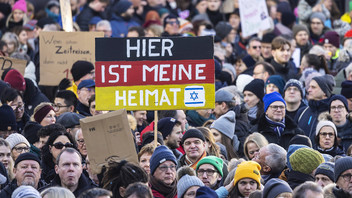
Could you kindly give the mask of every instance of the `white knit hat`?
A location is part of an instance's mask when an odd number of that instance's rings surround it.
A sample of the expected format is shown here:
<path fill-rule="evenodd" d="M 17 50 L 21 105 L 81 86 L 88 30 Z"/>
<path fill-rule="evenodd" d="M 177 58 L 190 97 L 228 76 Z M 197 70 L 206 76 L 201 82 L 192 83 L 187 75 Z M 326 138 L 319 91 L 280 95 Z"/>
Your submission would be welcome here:
<path fill-rule="evenodd" d="M 25 143 L 29 148 L 30 146 L 30 144 L 26 138 L 22 135 L 18 133 L 14 133 L 10 135 L 9 135 L 5 140 L 9 143 L 11 150 L 17 145 L 21 143 Z"/>

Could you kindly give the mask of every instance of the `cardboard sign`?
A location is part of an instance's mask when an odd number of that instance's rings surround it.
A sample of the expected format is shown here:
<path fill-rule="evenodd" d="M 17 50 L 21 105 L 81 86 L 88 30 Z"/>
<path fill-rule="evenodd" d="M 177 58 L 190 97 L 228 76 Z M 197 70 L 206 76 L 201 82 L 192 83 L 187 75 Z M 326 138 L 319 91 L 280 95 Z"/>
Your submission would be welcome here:
<path fill-rule="evenodd" d="M 267 8 L 265 0 L 239 0 L 239 6 L 241 22 L 242 33 L 243 37 L 245 37 L 250 36 L 259 32 L 270 28 L 270 19 Z"/>
<path fill-rule="evenodd" d="M 0 56 L 0 62 L 1 68 L 0 75 L 2 75 L 3 71 L 10 68 L 18 70 L 24 77 L 24 75 L 25 69 L 27 65 L 27 61 L 25 60 L 17 59 L 8 57 Z"/>
<path fill-rule="evenodd" d="M 87 148 L 89 155 L 89 159 L 93 172 L 100 173 L 102 167 L 107 166 L 109 161 L 117 161 L 126 160 L 130 162 L 138 163 L 138 159 L 133 138 L 130 127 L 128 123 L 127 114 L 125 109 L 120 110 L 82 119 L 80 121 L 84 138 Z"/>
<path fill-rule="evenodd" d="M 104 36 L 104 32 L 45 32 L 41 31 L 39 36 L 40 38 L 40 85 L 57 86 L 62 79 L 65 78 L 72 79 L 71 75 L 70 70 L 74 62 L 78 60 L 83 60 L 91 62 L 94 64 L 95 60 L 95 38 Z"/>
<path fill-rule="evenodd" d="M 60 0 L 60 10 L 62 21 L 62 25 L 65 32 L 73 32 L 73 24 L 71 8 L 70 0 Z"/>
<path fill-rule="evenodd" d="M 114 110 L 124 108 L 128 110 L 160 110 L 183 109 L 201 109 L 214 108 L 215 98 L 215 86 L 214 88 L 215 75 L 213 55 L 213 37 L 188 37 L 166 38 L 96 38 L 96 109 L 103 110 Z"/>

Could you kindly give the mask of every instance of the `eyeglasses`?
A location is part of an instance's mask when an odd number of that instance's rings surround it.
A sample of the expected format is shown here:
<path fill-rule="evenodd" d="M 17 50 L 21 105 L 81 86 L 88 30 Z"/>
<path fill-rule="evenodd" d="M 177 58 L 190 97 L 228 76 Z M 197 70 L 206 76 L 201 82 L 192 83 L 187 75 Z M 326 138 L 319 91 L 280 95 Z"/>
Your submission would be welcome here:
<path fill-rule="evenodd" d="M 54 109 L 54 111 L 58 111 L 61 109 L 59 108 L 68 107 L 70 106 L 64 106 L 60 105 L 52 104 L 52 106 Z"/>
<path fill-rule="evenodd" d="M 268 107 L 272 108 L 271 109 L 275 111 L 280 110 L 284 110 L 285 108 L 285 106 L 279 106 L 273 105 Z"/>
<path fill-rule="evenodd" d="M 165 23 L 172 25 L 177 24 L 177 25 L 181 24 L 177 21 L 168 21 Z"/>
<path fill-rule="evenodd" d="M 328 137 L 333 137 L 334 135 L 334 133 L 331 133 L 323 132 L 318 134 L 321 136 L 324 137 L 330 136 Z"/>
<path fill-rule="evenodd" d="M 340 106 L 332 106 L 330 107 L 331 111 L 337 110 L 340 111 L 345 108 L 343 105 L 338 105 Z"/>
<path fill-rule="evenodd" d="M 170 165 L 172 166 L 159 166 L 159 169 L 163 172 L 165 172 L 169 169 L 173 170 L 171 171 L 176 171 L 176 166 L 174 165 Z"/>
<path fill-rule="evenodd" d="M 78 139 L 77 141 L 79 145 L 83 145 L 85 143 L 84 139 Z"/>
<path fill-rule="evenodd" d="M 95 88 L 81 88 L 82 91 L 95 92 Z"/>
<path fill-rule="evenodd" d="M 346 182 L 351 180 L 352 174 L 348 173 L 350 174 L 345 174 L 340 176 L 346 181 Z"/>
<path fill-rule="evenodd" d="M 319 22 L 311 22 L 312 25 L 321 25 L 323 23 Z"/>
<path fill-rule="evenodd" d="M 58 142 L 52 145 L 53 146 L 57 149 L 62 149 L 63 147 L 67 148 L 68 147 L 73 147 L 73 144 L 68 142 L 69 143 L 63 144 L 62 142 Z"/>
<path fill-rule="evenodd" d="M 207 176 L 211 176 L 216 172 L 218 172 L 216 170 L 208 169 L 198 169 L 197 174 L 199 175 L 203 175 L 205 172 Z"/>
<path fill-rule="evenodd" d="M 252 46 L 253 49 L 258 49 L 256 48 L 261 49 L 261 46 Z"/>
<path fill-rule="evenodd" d="M 14 147 L 13 149 L 17 150 L 16 151 L 16 152 L 21 153 L 24 151 L 27 152 L 29 151 L 29 147 Z"/>
<path fill-rule="evenodd" d="M 11 109 L 12 107 L 13 111 L 20 110 L 20 111 L 24 110 L 24 104 L 22 103 L 18 103 L 20 104 L 11 104 Z"/>
<path fill-rule="evenodd" d="M 300 90 L 296 87 L 290 87 L 285 90 L 290 92 L 292 91 L 295 92 Z"/>

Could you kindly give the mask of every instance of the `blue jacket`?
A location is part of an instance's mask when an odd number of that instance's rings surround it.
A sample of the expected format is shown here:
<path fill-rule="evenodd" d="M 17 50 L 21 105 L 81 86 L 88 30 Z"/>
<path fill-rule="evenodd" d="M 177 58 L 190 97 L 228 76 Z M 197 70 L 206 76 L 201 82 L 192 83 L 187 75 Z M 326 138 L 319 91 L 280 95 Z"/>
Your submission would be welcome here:
<path fill-rule="evenodd" d="M 112 29 L 112 37 L 126 37 L 129 28 L 132 27 L 136 26 L 140 26 L 137 22 L 132 19 L 128 21 L 125 21 L 122 17 L 115 15 L 117 14 L 112 14 L 112 17 L 110 21 Z"/>

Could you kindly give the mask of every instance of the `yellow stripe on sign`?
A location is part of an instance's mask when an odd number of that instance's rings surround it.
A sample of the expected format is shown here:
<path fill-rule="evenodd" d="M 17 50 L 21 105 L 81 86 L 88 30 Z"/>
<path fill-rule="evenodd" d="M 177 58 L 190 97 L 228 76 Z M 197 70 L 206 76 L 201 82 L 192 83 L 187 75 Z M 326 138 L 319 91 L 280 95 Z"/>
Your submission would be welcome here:
<path fill-rule="evenodd" d="M 215 102 L 215 88 L 214 84 L 185 84 L 181 85 L 161 85 L 139 86 L 130 86 L 108 87 L 95 87 L 96 97 L 96 110 L 116 110 L 124 108 L 127 110 L 161 110 L 184 109 L 210 109 L 214 108 Z"/>

